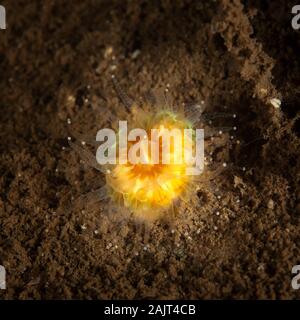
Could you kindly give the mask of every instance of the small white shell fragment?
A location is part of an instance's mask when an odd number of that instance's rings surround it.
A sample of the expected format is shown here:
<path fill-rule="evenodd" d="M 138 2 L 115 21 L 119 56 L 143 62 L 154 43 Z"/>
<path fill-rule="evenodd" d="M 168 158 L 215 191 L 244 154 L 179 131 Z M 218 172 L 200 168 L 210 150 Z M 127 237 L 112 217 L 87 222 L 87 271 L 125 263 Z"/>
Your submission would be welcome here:
<path fill-rule="evenodd" d="M 267 204 L 268 209 L 269 209 L 273 210 L 274 208 L 274 201 L 271 199 L 270 199 Z"/>
<path fill-rule="evenodd" d="M 274 108 L 279 109 L 281 105 L 281 100 L 277 98 L 274 98 L 270 100 L 270 102 L 273 106 Z"/>
<path fill-rule="evenodd" d="M 111 244 L 108 244 L 106 247 L 107 250 L 111 248 Z"/>
<path fill-rule="evenodd" d="M 140 50 L 136 50 L 131 54 L 131 58 L 134 59 L 135 59 L 140 55 L 141 51 Z"/>
<path fill-rule="evenodd" d="M 104 54 L 104 58 L 108 58 L 113 52 L 113 48 L 110 46 L 106 48 Z"/>

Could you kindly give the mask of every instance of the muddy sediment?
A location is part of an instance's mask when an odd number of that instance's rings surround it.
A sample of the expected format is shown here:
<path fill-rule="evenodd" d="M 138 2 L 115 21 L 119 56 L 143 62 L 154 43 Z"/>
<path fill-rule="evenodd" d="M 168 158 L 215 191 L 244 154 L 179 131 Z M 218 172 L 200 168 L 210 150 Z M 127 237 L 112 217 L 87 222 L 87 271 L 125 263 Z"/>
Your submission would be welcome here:
<path fill-rule="evenodd" d="M 0 264 L 7 269 L 7 290 L 0 292 L 0 297 L 7 299 L 103 299 L 180 298 L 184 299 L 227 298 L 276 299 L 299 298 L 300 292 L 291 288 L 291 268 L 300 262 L 300 232 L 299 148 L 300 126 L 299 99 L 300 68 L 299 61 L 300 33 L 291 27 L 291 9 L 294 4 L 288 1 L 188 1 L 71 1 L 66 5 L 59 1 L 19 1 L 2 1 L 7 10 L 8 28 L 0 31 L 0 127 Z M 188 101 L 205 101 L 208 111 L 225 111 L 237 114 L 235 140 L 241 142 L 230 149 L 230 161 L 233 169 L 217 178 L 220 199 L 215 196 L 213 188 L 204 185 L 199 192 L 200 209 L 186 211 L 174 221 L 159 221 L 148 227 L 129 218 L 117 224 L 105 211 L 104 205 L 92 210 L 65 210 L 68 202 L 103 183 L 103 177 L 92 170 L 83 170 L 78 158 L 68 146 L 66 138 L 72 130 L 95 130 L 93 123 L 119 102 L 111 82 L 111 74 L 117 75 L 120 83 L 130 96 L 138 99 L 145 92 L 151 89 L 168 87 L 173 100 L 179 104 Z M 273 98 L 282 101 L 279 109 L 272 104 Z"/>

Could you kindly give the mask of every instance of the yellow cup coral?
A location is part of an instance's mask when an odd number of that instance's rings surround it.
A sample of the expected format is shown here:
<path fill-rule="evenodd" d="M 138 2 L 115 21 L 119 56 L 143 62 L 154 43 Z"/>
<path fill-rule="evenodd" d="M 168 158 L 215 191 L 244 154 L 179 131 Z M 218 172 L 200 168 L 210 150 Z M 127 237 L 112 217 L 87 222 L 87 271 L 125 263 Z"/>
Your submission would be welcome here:
<path fill-rule="evenodd" d="M 164 150 L 162 138 L 159 141 L 159 149 L 151 148 L 154 143 L 151 137 L 147 145 L 149 150 L 140 151 L 146 154 L 147 163 L 143 163 L 133 164 L 129 162 L 125 164 L 116 164 L 114 168 L 106 175 L 106 179 L 112 198 L 132 210 L 136 216 L 151 219 L 156 218 L 162 210 L 170 207 L 175 200 L 183 195 L 187 189 L 187 186 L 193 178 L 185 173 L 187 164 L 184 162 L 183 155 L 189 153 L 192 149 L 191 147 L 192 141 L 187 139 L 183 140 L 183 135 L 175 135 L 168 151 Z M 154 129 L 162 130 L 166 129 L 170 130 L 175 129 L 183 130 L 191 127 L 191 123 L 181 115 L 167 110 L 157 112 L 157 110 L 149 111 L 135 109 L 130 124 L 134 127 L 142 127 L 147 133 Z M 164 151 L 169 153 L 168 155 L 169 163 L 163 164 L 162 158 L 165 156 Z M 159 158 L 159 163 L 155 163 L 150 159 Z M 175 146 L 181 145 L 184 149 Z M 151 157 L 148 156 L 151 152 Z M 159 154 L 152 154 L 154 152 Z"/>

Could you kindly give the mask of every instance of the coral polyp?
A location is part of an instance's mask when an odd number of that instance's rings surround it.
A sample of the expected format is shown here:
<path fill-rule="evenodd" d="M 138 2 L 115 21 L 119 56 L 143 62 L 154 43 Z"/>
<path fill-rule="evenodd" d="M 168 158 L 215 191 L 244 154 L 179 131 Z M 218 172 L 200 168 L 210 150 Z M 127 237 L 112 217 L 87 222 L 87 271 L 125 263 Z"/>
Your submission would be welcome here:
<path fill-rule="evenodd" d="M 224 166 L 205 161 L 204 152 L 200 158 L 203 163 L 201 174 L 187 174 L 191 164 L 194 165 L 198 154 L 197 148 L 198 128 L 206 130 L 203 139 L 203 146 L 211 158 L 217 147 L 229 141 L 226 132 L 231 128 L 222 127 L 214 128 L 206 127 L 206 120 L 218 118 L 216 114 L 211 118 L 203 113 L 203 105 L 197 104 L 182 105 L 178 107 L 170 104 L 164 92 L 160 91 L 155 94 L 149 94 L 147 100 L 139 104 L 132 101 L 120 88 L 117 82 L 114 82 L 117 93 L 124 105 L 123 109 L 118 106 L 115 111 L 110 113 L 108 118 L 110 127 L 114 132 L 118 132 L 118 138 L 110 147 L 114 149 L 117 161 L 105 163 L 100 166 L 95 157 L 95 150 L 91 151 L 87 145 L 97 146 L 98 139 L 87 138 L 82 135 L 74 134 L 76 140 L 81 140 L 80 145 L 72 140 L 70 143 L 74 150 L 81 156 L 85 163 L 102 172 L 105 179 L 105 185 L 89 195 L 88 199 L 95 202 L 110 199 L 110 207 L 123 212 L 127 211 L 135 218 L 152 221 L 170 213 L 174 215 L 182 207 L 195 201 L 199 184 L 212 179 L 220 171 L 224 170 Z M 128 138 L 124 151 L 120 139 L 136 128 L 140 128 L 144 134 L 139 140 Z M 163 139 L 160 135 L 153 136 L 153 132 L 160 133 L 166 131 L 176 133 L 169 137 L 169 144 L 167 148 Z M 139 159 L 144 159 L 140 162 L 119 161 L 124 158 L 128 159 L 133 149 Z M 129 126 L 124 133 L 119 127 L 120 122 L 126 120 Z M 218 136 L 213 143 L 212 140 L 214 135 Z M 191 135 L 185 135 L 188 130 Z"/>
<path fill-rule="evenodd" d="M 163 164 L 162 158 L 165 156 L 162 139 L 159 140 L 158 148 L 151 148 L 154 144 L 150 132 L 154 129 L 169 129 L 167 130 L 177 129 L 182 130 L 190 128 L 193 125 L 182 115 L 173 111 L 168 110 L 166 106 L 160 106 L 160 112 L 157 105 L 155 108 L 148 105 L 144 105 L 139 108 L 135 108 L 131 118 L 128 122 L 134 127 L 143 128 L 147 133 L 150 138 L 146 146 L 147 150 L 141 149 L 141 157 L 145 156 L 147 163 L 141 163 L 133 164 L 129 162 L 125 164 L 118 164 L 106 174 L 106 180 L 112 199 L 130 209 L 136 216 L 151 220 L 158 217 L 163 211 L 171 207 L 174 201 L 187 196 L 188 186 L 193 182 L 193 177 L 186 174 L 187 164 L 182 161 L 183 154 L 188 154 L 191 149 L 192 141 L 178 141 L 179 139 L 183 140 L 183 136 L 174 136 L 174 140 L 167 152 L 171 163 Z M 151 149 L 158 154 L 151 154 L 151 159 L 149 156 Z M 159 158 L 158 163 L 154 163 L 153 158 Z M 184 145 L 185 149 L 178 148 L 177 145 Z"/>

